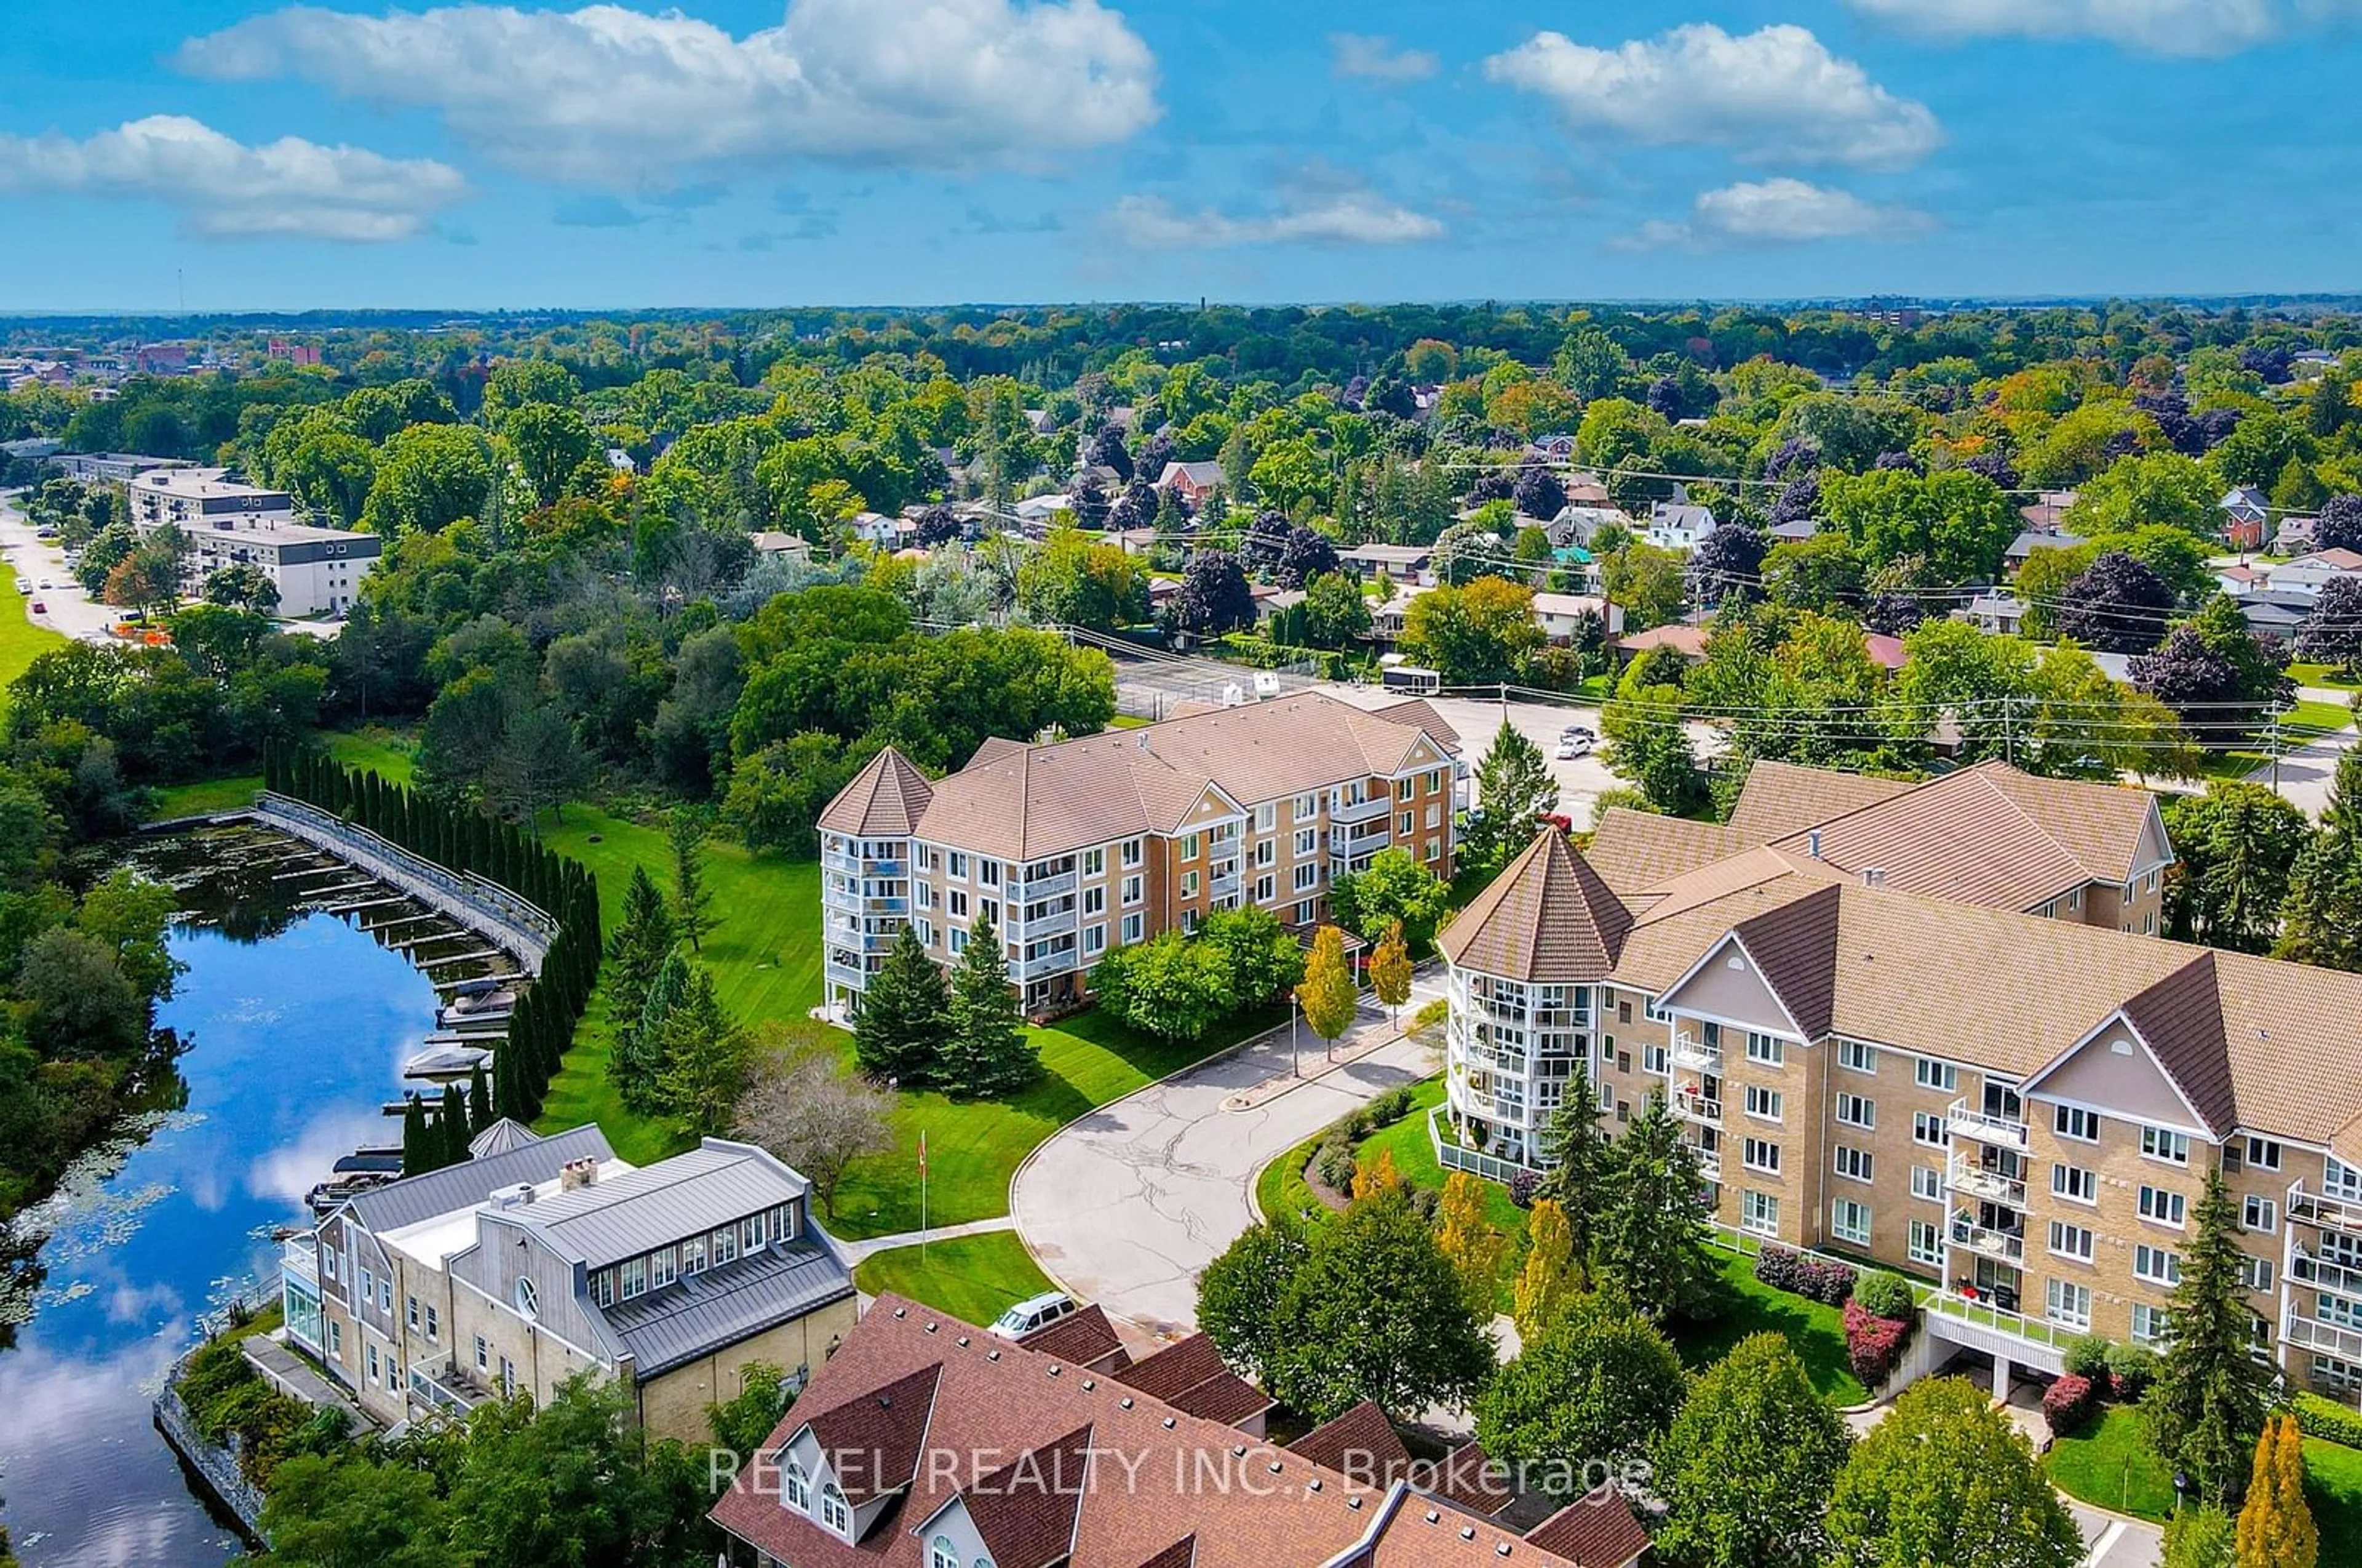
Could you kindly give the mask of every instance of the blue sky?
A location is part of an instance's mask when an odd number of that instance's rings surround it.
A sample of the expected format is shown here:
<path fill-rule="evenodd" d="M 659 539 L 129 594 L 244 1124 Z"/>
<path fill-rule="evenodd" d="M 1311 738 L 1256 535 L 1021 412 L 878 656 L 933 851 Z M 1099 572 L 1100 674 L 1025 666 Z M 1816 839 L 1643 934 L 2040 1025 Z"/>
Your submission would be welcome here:
<path fill-rule="evenodd" d="M 1242 301 L 2356 290 L 2358 118 L 2347 111 L 2362 53 L 2362 0 L 1876 0 L 1599 5 L 1563 0 L 641 0 L 575 10 L 469 5 L 276 6 L 242 0 L 12 0 L 0 104 L 0 309 L 163 308 L 220 308 L 717 305 L 1188 298 Z"/>

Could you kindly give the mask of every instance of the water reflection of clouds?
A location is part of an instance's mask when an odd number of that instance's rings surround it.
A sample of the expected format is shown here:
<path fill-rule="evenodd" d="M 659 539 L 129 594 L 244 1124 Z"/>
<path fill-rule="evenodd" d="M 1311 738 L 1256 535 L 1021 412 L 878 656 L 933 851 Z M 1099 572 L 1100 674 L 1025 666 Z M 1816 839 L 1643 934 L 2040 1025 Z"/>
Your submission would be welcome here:
<path fill-rule="evenodd" d="M 247 1177 L 248 1188 L 256 1198 L 299 1206 L 315 1184 L 329 1176 L 335 1161 L 381 1134 L 386 1119 L 372 1111 L 349 1111 L 318 1120 L 305 1126 L 294 1138 L 263 1154 L 253 1162 Z"/>

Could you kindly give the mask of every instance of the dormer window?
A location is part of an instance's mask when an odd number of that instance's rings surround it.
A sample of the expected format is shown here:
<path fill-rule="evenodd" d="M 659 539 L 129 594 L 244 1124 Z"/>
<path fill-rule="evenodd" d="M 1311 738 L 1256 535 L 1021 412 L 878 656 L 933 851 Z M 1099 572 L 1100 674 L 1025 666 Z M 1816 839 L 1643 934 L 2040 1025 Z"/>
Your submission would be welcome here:
<path fill-rule="evenodd" d="M 820 1519 L 827 1528 L 849 1539 L 851 1535 L 851 1512 L 844 1495 L 833 1482 L 823 1486 L 820 1501 Z"/>
<path fill-rule="evenodd" d="M 800 1463 L 790 1461 L 786 1467 L 783 1482 L 783 1496 L 787 1505 L 800 1512 L 811 1513 L 811 1500 L 810 1481 Z"/>
<path fill-rule="evenodd" d="M 956 1547 L 948 1536 L 937 1535 L 930 1543 L 929 1568 L 961 1568 Z"/>

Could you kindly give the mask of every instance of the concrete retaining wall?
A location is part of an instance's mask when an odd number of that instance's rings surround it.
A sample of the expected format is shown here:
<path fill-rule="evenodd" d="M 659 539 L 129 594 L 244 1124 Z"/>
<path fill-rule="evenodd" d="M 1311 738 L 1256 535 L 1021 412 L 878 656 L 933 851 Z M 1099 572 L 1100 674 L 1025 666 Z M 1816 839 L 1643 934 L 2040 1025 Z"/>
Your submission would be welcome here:
<path fill-rule="evenodd" d="M 156 1428 L 216 1500 L 237 1519 L 248 1538 L 259 1545 L 263 1494 L 242 1475 L 234 1447 L 209 1442 L 198 1430 L 174 1387 L 168 1386 L 153 1403 L 153 1418 Z M 180 1369 L 176 1364 L 172 1375 L 177 1378 Z"/>

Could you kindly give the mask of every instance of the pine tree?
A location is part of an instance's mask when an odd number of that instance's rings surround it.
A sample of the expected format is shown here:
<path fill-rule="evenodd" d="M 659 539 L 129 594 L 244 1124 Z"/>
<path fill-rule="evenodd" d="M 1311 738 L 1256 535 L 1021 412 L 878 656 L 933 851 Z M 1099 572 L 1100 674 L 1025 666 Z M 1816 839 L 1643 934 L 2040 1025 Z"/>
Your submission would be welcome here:
<path fill-rule="evenodd" d="M 711 831 L 711 819 L 705 812 L 692 806 L 676 807 L 668 821 L 668 836 L 674 865 L 676 925 L 694 951 L 701 951 L 701 936 L 716 923 L 711 910 L 712 893 L 703 881 L 702 849 Z"/>
<path fill-rule="evenodd" d="M 634 1083 L 645 1090 L 654 1080 L 653 1059 L 641 1052 L 635 1037 L 653 984 L 679 940 L 669 906 L 644 867 L 635 866 L 626 894 L 624 918 L 608 943 L 607 955 L 613 965 L 607 994 L 613 1037 L 610 1073 L 629 1098 Z"/>
<path fill-rule="evenodd" d="M 710 971 L 701 965 L 688 965 L 679 997 L 658 1020 L 644 1025 L 642 1033 L 653 1040 L 658 1053 L 657 1097 L 663 1110 L 692 1135 L 725 1132 L 747 1082 L 753 1048 L 745 1030 L 720 1005 Z"/>
<path fill-rule="evenodd" d="M 2319 1532 L 2303 1494 L 2304 1473 L 2301 1433 L 2296 1416 L 2284 1414 L 2270 1418 L 2256 1447 L 2246 1500 L 2237 1518 L 2235 1536 L 2235 1568 L 2315 1568 L 2319 1559 Z"/>
<path fill-rule="evenodd" d="M 667 1018 L 687 992 L 690 979 L 689 965 L 681 948 L 671 949 L 647 988 L 639 1015 L 626 1028 L 618 1023 L 608 1071 L 628 1106 L 645 1112 L 657 1110 L 661 1101 L 658 1082 L 664 1065 L 663 1028 Z"/>
<path fill-rule="evenodd" d="M 1497 868 L 1533 842 L 1539 819 L 1558 805 L 1559 787 L 1540 747 L 1504 720 L 1476 772 L 1476 793 L 1480 812 L 1462 841 L 1462 855 L 1466 864 L 1483 869 Z"/>
<path fill-rule="evenodd" d="M 1344 949 L 1342 933 L 1336 926 L 1323 926 L 1318 931 L 1306 963 L 1304 978 L 1295 989 L 1306 1023 L 1319 1038 L 1332 1044 L 1351 1029 L 1359 1007 L 1358 988 Z"/>
<path fill-rule="evenodd" d="M 469 1091 L 469 1123 L 471 1134 L 480 1133 L 491 1126 L 495 1119 L 491 1095 L 483 1066 L 480 1062 L 472 1068 Z"/>
<path fill-rule="evenodd" d="M 456 1082 L 446 1084 L 435 1131 L 443 1143 L 443 1164 L 451 1165 L 464 1162 L 471 1158 L 466 1094 Z"/>
<path fill-rule="evenodd" d="M 2318 834 L 2304 846 L 2292 870 L 2274 956 L 2351 971 L 2362 970 L 2362 748 L 2349 748 L 2340 754 Z"/>
<path fill-rule="evenodd" d="M 406 1094 L 403 1131 L 403 1173 L 404 1176 L 422 1175 L 440 1167 L 443 1163 L 440 1143 L 431 1138 L 423 1105 L 416 1094 Z"/>
<path fill-rule="evenodd" d="M 1661 1090 L 1611 1151 L 1606 1171 L 1605 1201 L 1596 1209 L 1595 1264 L 1600 1275 L 1619 1286 L 1641 1312 L 1660 1321 L 1695 1309 L 1718 1268 L 1705 1243 L 1707 1214 L 1704 1178 L 1694 1149 L 1685 1142 Z"/>
<path fill-rule="evenodd" d="M 1378 999 L 1389 1009 L 1390 1021 L 1398 1023 L 1398 1008 L 1409 999 L 1413 979 L 1413 968 L 1405 938 L 1403 922 L 1398 920 L 1392 922 L 1372 956 L 1368 974 Z"/>
<path fill-rule="evenodd" d="M 1578 1058 L 1562 1089 L 1561 1100 L 1540 1132 L 1540 1151 L 1547 1169 L 1537 1187 L 1537 1196 L 1553 1198 L 1562 1207 L 1571 1233 L 1570 1258 L 1575 1278 L 1587 1287 L 1601 1210 L 1607 1198 L 1607 1177 L 1614 1154 L 1604 1127 L 1596 1093 L 1585 1062 Z"/>
<path fill-rule="evenodd" d="M 1544 1332 L 1579 1291 L 1579 1275 L 1573 1265 L 1573 1234 L 1565 1211 L 1557 1200 L 1539 1197 L 1532 1206 L 1528 1225 L 1528 1251 L 1513 1289 L 1513 1316 L 1522 1341 L 1531 1341 Z"/>
<path fill-rule="evenodd" d="M 947 1010 L 948 1038 L 938 1082 L 951 1094 L 979 1098 L 1005 1096 L 1024 1088 L 1038 1079 L 1041 1070 L 1038 1050 L 1025 1031 L 997 930 L 988 915 L 980 915 L 973 925 L 953 977 Z"/>
<path fill-rule="evenodd" d="M 906 924 L 898 933 L 882 967 L 869 979 L 853 1022 L 856 1058 L 863 1072 L 873 1079 L 913 1088 L 933 1082 L 938 1071 L 949 1027 L 949 1002 L 942 970 L 931 960 L 913 929 Z"/>
<path fill-rule="evenodd" d="M 2153 1444 L 2166 1462 L 2188 1475 L 2198 1498 L 2225 1505 L 2236 1500 L 2253 1448 L 2265 1425 L 2267 1370 L 2250 1353 L 2255 1320 L 2242 1278 L 2244 1256 L 2237 1244 L 2238 1213 L 2218 1170 L 2208 1170 L 2204 1190 L 2192 1217 L 2192 1239 L 2183 1253 L 2181 1277 L 2171 1295 L 2171 1334 L 2145 1403 Z"/>

